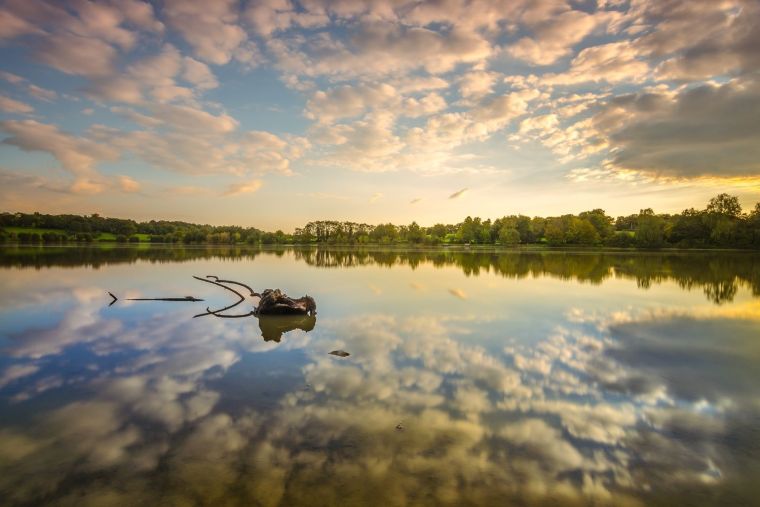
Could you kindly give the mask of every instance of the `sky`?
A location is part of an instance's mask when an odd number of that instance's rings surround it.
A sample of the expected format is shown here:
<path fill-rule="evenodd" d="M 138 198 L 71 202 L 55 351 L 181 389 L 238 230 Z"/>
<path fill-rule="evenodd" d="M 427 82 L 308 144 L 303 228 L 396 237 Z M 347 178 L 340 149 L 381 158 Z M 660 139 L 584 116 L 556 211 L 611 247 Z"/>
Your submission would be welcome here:
<path fill-rule="evenodd" d="M 703 208 L 709 198 L 724 191 L 737 196 L 746 210 L 760 199 L 760 0 L 441 0 L 437 1 L 271 0 L 241 2 L 233 0 L 101 0 L 7 0 L 0 3 L 0 210 L 107 215 L 140 220 L 161 219 L 291 230 L 312 220 L 348 220 L 371 223 L 424 224 L 460 222 L 466 215 L 493 218 L 516 213 L 545 216 L 602 208 L 615 217 L 652 206 L 657 212 L 677 212 L 690 207 Z"/>

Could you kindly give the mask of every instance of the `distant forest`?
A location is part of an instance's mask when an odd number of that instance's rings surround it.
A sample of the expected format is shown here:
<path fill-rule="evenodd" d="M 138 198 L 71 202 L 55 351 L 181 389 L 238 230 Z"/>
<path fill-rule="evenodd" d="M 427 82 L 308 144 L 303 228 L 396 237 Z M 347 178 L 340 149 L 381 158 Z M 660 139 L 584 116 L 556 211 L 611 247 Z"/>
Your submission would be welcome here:
<path fill-rule="evenodd" d="M 650 207 L 635 214 L 613 218 L 600 209 L 554 217 L 532 217 L 511 214 L 494 220 L 468 217 L 458 224 L 436 224 L 429 227 L 421 226 L 414 222 L 408 225 L 381 224 L 373 225 L 352 222 L 326 221 L 312 221 L 288 235 L 282 231 L 268 232 L 252 227 L 202 225 L 176 221 L 158 221 L 138 222 L 128 219 L 107 218 L 94 214 L 89 216 L 16 213 L 0 213 L 0 242 L 30 244 L 85 243 L 109 241 L 124 243 L 245 244 L 412 245 L 503 245 L 594 246 L 656 248 L 667 247 L 690 248 L 745 248 L 760 249 L 760 202 L 748 213 L 743 212 L 737 197 L 722 193 L 709 201 L 704 210 L 689 208 L 678 214 L 657 214 Z"/>

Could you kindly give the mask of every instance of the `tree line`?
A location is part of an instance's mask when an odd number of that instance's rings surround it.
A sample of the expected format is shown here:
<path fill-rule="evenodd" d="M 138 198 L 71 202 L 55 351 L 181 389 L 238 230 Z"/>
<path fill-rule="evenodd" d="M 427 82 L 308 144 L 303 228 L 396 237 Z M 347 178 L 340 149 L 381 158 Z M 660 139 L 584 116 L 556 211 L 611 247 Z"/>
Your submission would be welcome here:
<path fill-rule="evenodd" d="M 556 217 L 530 217 L 523 215 L 505 216 L 494 220 L 468 217 L 458 224 L 436 224 L 430 227 L 424 227 L 414 223 L 398 226 L 390 223 L 373 226 L 351 222 L 327 221 L 310 222 L 293 234 L 294 242 L 302 244 L 420 244 L 425 245 L 458 244 L 494 245 L 545 244 L 552 246 L 568 245 L 657 248 L 666 246 L 688 248 L 725 247 L 730 248 L 760 248 L 760 202 L 748 213 L 743 213 L 738 198 L 724 193 L 712 198 L 703 211 L 690 208 L 679 214 L 656 214 L 651 208 L 643 209 L 638 213 L 614 218 L 601 209 L 595 209 L 574 215 L 568 214 Z"/>
<path fill-rule="evenodd" d="M 117 241 L 137 241 L 141 239 L 156 243 L 263 244 L 393 245 L 398 244 L 425 245 L 502 245 L 509 246 L 539 244 L 554 246 L 596 246 L 654 248 L 667 247 L 694 248 L 760 248 L 760 202 L 748 213 L 743 212 L 737 197 L 723 193 L 711 199 L 703 210 L 689 208 L 678 214 L 657 214 L 650 208 L 642 209 L 639 213 L 613 218 L 600 209 L 553 217 L 530 217 L 523 215 L 509 215 L 494 220 L 468 217 L 458 224 L 436 224 L 427 228 L 414 222 L 408 225 L 383 224 L 375 225 L 345 221 L 312 221 L 288 235 L 282 231 L 268 232 L 252 227 L 202 225 L 175 221 L 160 221 L 138 222 L 127 219 L 107 218 L 94 214 L 89 216 L 10 213 L 0 213 L 0 241 L 28 243 L 51 243 L 71 241 L 92 242 L 102 233 L 111 233 Z"/>

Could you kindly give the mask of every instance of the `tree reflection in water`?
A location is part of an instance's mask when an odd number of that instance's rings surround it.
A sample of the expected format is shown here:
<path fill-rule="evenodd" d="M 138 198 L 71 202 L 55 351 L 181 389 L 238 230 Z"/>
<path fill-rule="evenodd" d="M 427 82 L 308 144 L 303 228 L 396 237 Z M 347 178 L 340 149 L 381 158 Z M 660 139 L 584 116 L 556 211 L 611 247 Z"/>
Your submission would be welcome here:
<path fill-rule="evenodd" d="M 428 264 L 436 267 L 457 266 L 466 276 L 476 276 L 482 272 L 516 279 L 541 276 L 598 284 L 608 279 L 617 278 L 634 280 L 642 288 L 672 280 L 687 289 L 701 287 L 709 299 L 718 304 L 732 300 L 739 286 L 747 286 L 756 295 L 760 295 L 760 254 L 752 252 L 600 252 L 591 250 L 579 252 L 562 251 L 524 252 L 489 250 L 440 249 L 436 250 L 341 249 L 296 247 L 290 248 L 255 248 L 238 246 L 218 247 L 154 247 L 132 248 L 100 247 L 83 248 L 18 246 L 0 249 L 0 267 L 37 267 L 88 266 L 97 267 L 142 261 L 157 263 L 193 262 L 200 259 L 253 261 L 260 256 L 282 256 L 290 252 L 295 259 L 320 268 L 352 268 L 364 266 L 409 267 L 414 268 Z"/>

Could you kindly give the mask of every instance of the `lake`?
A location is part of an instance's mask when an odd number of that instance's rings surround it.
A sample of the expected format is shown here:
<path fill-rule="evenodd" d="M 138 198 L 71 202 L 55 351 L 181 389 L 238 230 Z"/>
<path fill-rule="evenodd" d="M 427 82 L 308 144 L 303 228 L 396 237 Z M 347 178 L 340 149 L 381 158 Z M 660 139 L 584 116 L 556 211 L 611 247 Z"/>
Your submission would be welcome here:
<path fill-rule="evenodd" d="M 4 247 L 0 251 L 0 496 L 4 505 L 503 505 L 759 505 L 760 495 L 760 255 L 752 253 L 669 253 L 515 252 L 452 250 L 323 249 Z M 222 287 L 194 279 L 192 275 L 240 281 L 257 290 L 279 288 L 295 298 L 309 293 L 317 301 L 317 319 L 227 318 L 201 314 L 235 303 L 237 296 Z M 258 301 L 239 286 L 246 300 L 225 314 L 246 315 Z M 127 301 L 131 298 L 198 297 L 203 302 Z"/>

